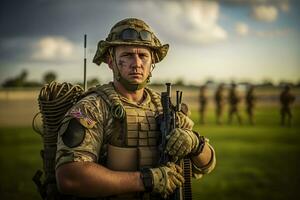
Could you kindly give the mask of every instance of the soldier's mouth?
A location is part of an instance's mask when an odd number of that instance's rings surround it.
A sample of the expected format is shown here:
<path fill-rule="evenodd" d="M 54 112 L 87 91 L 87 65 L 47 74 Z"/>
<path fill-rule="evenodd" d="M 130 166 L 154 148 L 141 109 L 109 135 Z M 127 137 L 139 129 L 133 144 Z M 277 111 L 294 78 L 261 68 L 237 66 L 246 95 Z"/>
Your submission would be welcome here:
<path fill-rule="evenodd" d="M 142 76 L 144 74 L 140 73 L 129 73 L 129 75 L 134 76 Z"/>

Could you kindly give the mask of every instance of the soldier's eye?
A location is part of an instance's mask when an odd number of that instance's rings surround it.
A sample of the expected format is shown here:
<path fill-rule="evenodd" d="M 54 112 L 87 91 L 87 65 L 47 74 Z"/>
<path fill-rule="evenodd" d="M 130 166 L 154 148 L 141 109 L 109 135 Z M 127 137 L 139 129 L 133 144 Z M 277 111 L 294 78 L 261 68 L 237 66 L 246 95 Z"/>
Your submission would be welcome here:
<path fill-rule="evenodd" d="M 147 58 L 150 57 L 146 54 L 139 54 L 140 58 Z"/>
<path fill-rule="evenodd" d="M 129 53 L 125 53 L 120 56 L 122 57 L 128 57 L 132 55 Z"/>

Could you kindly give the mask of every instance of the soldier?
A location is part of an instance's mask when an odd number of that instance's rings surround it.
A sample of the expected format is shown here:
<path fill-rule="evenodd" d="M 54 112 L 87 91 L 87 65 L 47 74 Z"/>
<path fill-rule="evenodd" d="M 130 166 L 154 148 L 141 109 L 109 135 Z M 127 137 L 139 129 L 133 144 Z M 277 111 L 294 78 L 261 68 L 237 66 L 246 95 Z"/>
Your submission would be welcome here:
<path fill-rule="evenodd" d="M 206 87 L 207 89 L 206 85 L 204 85 L 200 87 L 199 104 L 200 105 L 199 108 L 199 120 L 200 124 L 204 124 L 205 122 L 205 115 L 207 104 L 207 94 Z"/>
<path fill-rule="evenodd" d="M 253 112 L 254 106 L 256 99 L 254 92 L 254 87 L 253 85 L 249 85 L 248 89 L 246 93 L 246 112 L 248 116 L 249 122 L 252 125 L 254 125 L 254 115 L 253 117 L 254 113 Z"/>
<path fill-rule="evenodd" d="M 147 87 L 154 65 L 159 62 L 166 56 L 169 46 L 168 44 L 162 45 L 150 28 L 144 21 L 132 17 L 121 21 L 113 26 L 106 40 L 100 40 L 93 62 L 99 65 L 103 62 L 108 64 L 113 73 L 113 82 L 97 87 L 68 111 L 59 130 L 56 159 L 56 177 L 59 189 L 63 193 L 83 197 L 96 197 L 100 199 L 160 199 L 173 193 L 184 181 L 181 168 L 173 162 L 158 166 L 158 138 L 160 131 L 155 119 L 162 111 L 160 95 Z M 178 128 L 173 129 L 165 150 L 174 161 L 188 155 L 192 162 L 192 172 L 194 177 L 199 178 L 204 174 L 208 173 L 215 167 L 215 154 L 213 148 L 208 144 L 208 140 L 192 131 L 193 123 L 183 112 L 179 112 L 175 115 L 179 120 Z"/>
<path fill-rule="evenodd" d="M 280 109 L 281 119 L 281 125 L 284 126 L 285 124 L 285 120 L 287 115 L 287 125 L 290 126 L 291 126 L 292 115 L 290 107 L 293 102 L 294 102 L 295 98 L 295 97 L 290 91 L 290 86 L 288 85 L 286 85 L 280 95 L 281 111 Z"/>
<path fill-rule="evenodd" d="M 239 104 L 241 99 L 240 98 L 236 90 L 236 84 L 234 83 L 231 84 L 231 89 L 230 89 L 228 97 L 229 107 L 228 124 L 231 124 L 233 116 L 236 115 L 237 119 L 238 119 L 238 123 L 241 125 L 242 124 L 242 120 L 238 110 L 238 104 Z"/>
<path fill-rule="evenodd" d="M 222 122 L 221 118 L 223 113 L 224 99 L 224 85 L 222 82 L 218 87 L 216 92 L 215 95 L 216 114 L 216 123 L 218 124 L 222 124 Z"/>

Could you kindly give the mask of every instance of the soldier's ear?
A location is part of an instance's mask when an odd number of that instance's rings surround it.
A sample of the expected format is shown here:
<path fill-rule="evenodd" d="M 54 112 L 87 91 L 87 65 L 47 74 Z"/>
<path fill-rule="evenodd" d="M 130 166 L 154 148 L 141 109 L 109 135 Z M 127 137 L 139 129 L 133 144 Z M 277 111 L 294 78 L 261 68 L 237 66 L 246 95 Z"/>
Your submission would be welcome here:
<path fill-rule="evenodd" d="M 151 50 L 151 64 L 150 75 L 151 73 L 154 69 L 156 67 L 155 63 L 153 50 Z"/>
<path fill-rule="evenodd" d="M 155 59 L 153 50 L 150 50 L 151 56 L 151 64 L 155 66 Z"/>
<path fill-rule="evenodd" d="M 111 56 L 107 56 L 107 59 L 106 60 L 108 65 L 111 70 L 113 66 L 113 60 Z"/>

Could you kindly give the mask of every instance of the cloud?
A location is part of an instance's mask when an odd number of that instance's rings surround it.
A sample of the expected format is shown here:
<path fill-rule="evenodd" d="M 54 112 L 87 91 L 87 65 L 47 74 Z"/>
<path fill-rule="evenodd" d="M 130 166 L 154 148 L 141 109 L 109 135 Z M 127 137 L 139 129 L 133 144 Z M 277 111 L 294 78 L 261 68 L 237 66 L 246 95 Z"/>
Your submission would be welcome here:
<path fill-rule="evenodd" d="M 279 3 L 278 6 L 281 11 L 285 12 L 289 12 L 290 7 L 289 2 L 290 1 L 283 1 Z"/>
<path fill-rule="evenodd" d="M 293 32 L 293 30 L 291 29 L 287 29 L 289 28 L 285 29 L 272 30 L 262 31 L 255 31 L 254 34 L 259 37 L 276 37 L 285 36 Z"/>
<path fill-rule="evenodd" d="M 259 21 L 266 22 L 271 22 L 276 21 L 280 12 L 285 12 L 285 13 L 290 11 L 290 0 L 221 0 L 218 1 L 224 3 L 222 4 L 235 5 L 239 5 L 248 6 L 252 7 L 250 15 L 255 19 Z"/>
<path fill-rule="evenodd" d="M 249 33 L 249 29 L 248 25 L 242 22 L 238 22 L 235 27 L 236 33 L 239 35 L 244 36 L 248 34 Z"/>
<path fill-rule="evenodd" d="M 72 62 L 76 62 L 83 58 L 83 51 L 82 44 L 76 43 L 64 37 L 58 36 L 46 36 L 44 37 L 33 38 L 27 37 L 16 37 L 8 38 L 4 40 L 0 41 L 0 60 L 2 63 L 31 62 L 44 62 L 55 63 Z"/>
<path fill-rule="evenodd" d="M 145 16 L 146 14 L 146 18 L 152 19 L 152 23 L 148 23 L 151 25 L 154 24 L 157 29 L 164 34 L 165 38 L 172 38 L 178 41 L 190 43 L 203 44 L 208 43 L 212 43 L 220 41 L 227 39 L 227 32 L 218 24 L 219 14 L 219 6 L 218 2 L 210 1 L 144 1 L 143 3 L 135 4 L 129 2 L 128 8 L 132 11 L 136 11 L 140 10 L 140 15 Z M 155 16 L 153 13 L 155 10 Z"/>
<path fill-rule="evenodd" d="M 252 17 L 259 21 L 268 22 L 272 22 L 276 20 L 278 16 L 278 10 L 275 6 L 269 5 L 262 5 L 258 6 L 254 6 L 252 9 L 252 14 L 251 12 Z"/>
<path fill-rule="evenodd" d="M 255 5 L 270 4 L 268 5 L 273 4 L 281 4 L 283 2 L 289 3 L 289 0 L 217 0 L 217 1 L 227 4 L 236 5 L 234 4 L 239 5 Z"/>
<path fill-rule="evenodd" d="M 75 52 L 75 46 L 72 42 L 67 39 L 63 37 L 55 37 L 47 36 L 49 37 L 44 37 L 40 39 L 33 44 L 33 51 L 30 59 L 42 61 L 63 60 L 66 60 L 71 59 Z"/>

